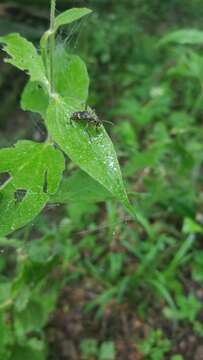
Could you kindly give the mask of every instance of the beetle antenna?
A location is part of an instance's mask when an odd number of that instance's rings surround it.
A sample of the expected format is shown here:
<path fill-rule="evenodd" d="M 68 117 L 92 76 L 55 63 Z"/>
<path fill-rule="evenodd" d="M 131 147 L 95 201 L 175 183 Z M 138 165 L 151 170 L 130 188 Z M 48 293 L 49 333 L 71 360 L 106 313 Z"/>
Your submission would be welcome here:
<path fill-rule="evenodd" d="M 112 122 L 107 120 L 103 120 L 101 121 L 112 125 L 112 126 L 116 125 Z"/>

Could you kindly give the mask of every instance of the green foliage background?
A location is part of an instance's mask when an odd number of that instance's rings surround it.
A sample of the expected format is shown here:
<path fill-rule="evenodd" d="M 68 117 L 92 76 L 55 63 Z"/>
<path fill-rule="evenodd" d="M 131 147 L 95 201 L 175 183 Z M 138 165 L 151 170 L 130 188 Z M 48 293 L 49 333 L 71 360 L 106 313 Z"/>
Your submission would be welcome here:
<path fill-rule="evenodd" d="M 146 1 L 130 0 L 117 2 L 100 0 L 82 2 L 58 1 L 58 11 L 68 7 L 84 5 L 93 9 L 94 13 L 77 28 L 69 27 L 59 34 L 58 42 L 64 42 L 73 29 L 72 41 L 67 40 L 67 48 L 72 52 L 79 53 L 87 64 L 91 81 L 89 104 L 95 107 L 100 117 L 113 122 L 113 127 L 107 126 L 116 147 L 130 198 L 133 204 L 137 206 L 150 223 L 151 235 L 130 219 L 121 206 L 115 203 L 109 194 L 94 181 L 68 162 L 66 175 L 60 191 L 54 196 L 51 202 L 61 206 L 49 206 L 33 223 L 9 237 L 10 247 L 7 240 L 1 237 L 0 270 L 0 359 L 20 359 L 27 354 L 27 359 L 74 359 L 70 353 L 64 355 L 64 348 L 57 339 L 57 333 L 61 331 L 61 343 L 69 339 L 79 359 L 117 359 L 124 331 L 124 343 L 123 358 L 128 359 L 131 350 L 134 357 L 152 360 L 167 359 L 193 359 L 199 350 L 203 335 L 202 312 L 203 249 L 202 244 L 203 222 L 202 212 L 203 204 L 202 180 L 203 144 L 202 119 L 203 99 L 202 95 L 203 63 L 202 45 L 179 45 L 174 42 L 157 46 L 164 35 L 178 29 L 202 29 L 203 7 L 201 0 Z M 43 136 L 36 126 L 39 119 L 19 110 L 19 96 L 26 79 L 16 70 L 1 62 L 0 88 L 2 103 L 0 114 L 0 147 L 12 144 L 18 139 L 33 139 L 41 141 Z M 41 34 L 48 27 L 48 16 L 47 1 L 15 1 L 17 6 L 3 8 L 9 2 L 3 1 L 0 6 L 1 13 L 0 28 L 2 35 L 13 30 L 21 33 L 37 43 Z M 71 332 L 49 320 L 58 305 L 65 322 L 69 322 L 75 310 L 70 293 L 75 293 L 81 316 L 78 321 L 85 329 L 74 336 Z M 99 331 L 95 334 L 94 326 L 86 326 L 86 317 L 97 322 L 97 327 L 114 325 L 112 331 Z M 144 336 L 131 324 L 138 319 L 144 332 Z M 194 340 L 193 345 L 188 345 L 190 335 Z M 126 322 L 130 336 L 125 334 Z M 186 343 L 185 348 L 181 344 L 182 338 Z M 62 302 L 57 302 L 62 292 Z"/>

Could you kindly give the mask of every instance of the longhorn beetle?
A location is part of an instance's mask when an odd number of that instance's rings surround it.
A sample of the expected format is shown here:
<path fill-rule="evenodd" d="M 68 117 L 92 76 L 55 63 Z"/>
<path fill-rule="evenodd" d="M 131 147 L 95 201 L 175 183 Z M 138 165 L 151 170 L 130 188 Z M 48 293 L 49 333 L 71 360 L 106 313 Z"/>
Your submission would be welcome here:
<path fill-rule="evenodd" d="M 95 126 L 96 128 L 96 129 L 100 127 L 104 121 L 105 122 L 111 123 L 110 122 L 105 120 L 103 121 L 100 119 L 99 118 L 94 110 L 89 107 L 87 107 L 87 109 L 83 111 L 74 112 L 71 116 L 70 120 L 73 121 L 84 121 L 88 124 L 87 125 L 91 124 Z"/>

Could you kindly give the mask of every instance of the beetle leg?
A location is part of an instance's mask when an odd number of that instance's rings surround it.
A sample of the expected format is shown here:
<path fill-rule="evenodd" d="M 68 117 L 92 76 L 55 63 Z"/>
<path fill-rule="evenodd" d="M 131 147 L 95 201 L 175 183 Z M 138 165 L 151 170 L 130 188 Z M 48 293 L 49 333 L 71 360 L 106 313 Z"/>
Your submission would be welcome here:
<path fill-rule="evenodd" d="M 73 125 L 73 120 L 70 116 L 69 123 L 72 127 Z"/>

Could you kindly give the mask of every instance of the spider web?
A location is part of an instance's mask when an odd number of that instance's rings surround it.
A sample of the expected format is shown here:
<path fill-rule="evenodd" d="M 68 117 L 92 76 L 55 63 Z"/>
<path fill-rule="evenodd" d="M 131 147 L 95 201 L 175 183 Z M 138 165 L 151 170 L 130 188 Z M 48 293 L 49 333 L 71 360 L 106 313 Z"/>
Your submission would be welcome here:
<path fill-rule="evenodd" d="M 56 43 L 63 43 L 65 48 L 69 54 L 73 54 L 74 53 L 79 49 L 80 45 L 81 34 L 84 34 L 88 29 L 87 30 L 88 24 L 88 15 L 79 20 L 72 23 L 66 26 L 61 27 L 57 35 Z M 43 121 L 38 114 L 30 113 L 30 116 L 34 123 L 34 127 L 36 131 L 34 138 L 41 141 L 45 140 L 47 133 Z M 73 5 L 73 7 L 78 7 L 82 4 L 77 1 L 73 1 L 71 5 Z M 62 13 L 57 9 L 56 9 L 56 16 Z M 83 6 L 87 6 L 86 1 L 83 1 Z"/>
<path fill-rule="evenodd" d="M 83 34 L 87 33 L 87 32 L 89 24 L 88 17 L 89 19 L 89 15 L 86 15 L 86 16 L 66 26 L 61 27 L 58 33 L 57 38 L 57 42 L 62 42 L 69 53 L 73 53 L 80 48 L 80 42 Z M 72 2 L 70 2 L 70 8 L 73 7 L 85 6 L 86 8 L 87 4 L 86 1 L 76 1 Z M 56 11 L 56 15 L 58 15 L 62 13 L 57 10 Z"/>

